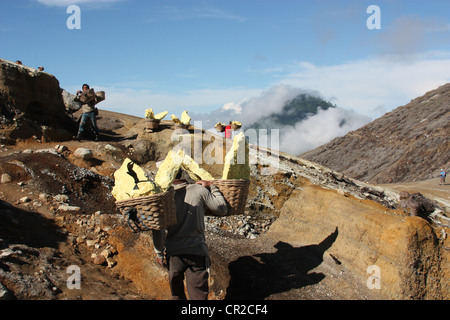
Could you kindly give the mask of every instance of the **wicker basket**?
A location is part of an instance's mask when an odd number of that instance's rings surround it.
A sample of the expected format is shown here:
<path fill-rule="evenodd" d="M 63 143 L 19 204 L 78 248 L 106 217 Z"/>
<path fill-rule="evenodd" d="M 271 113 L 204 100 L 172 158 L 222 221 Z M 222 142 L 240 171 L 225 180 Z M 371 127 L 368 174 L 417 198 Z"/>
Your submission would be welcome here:
<path fill-rule="evenodd" d="M 231 129 L 236 131 L 240 129 L 242 125 L 236 124 L 237 123 L 232 123 L 231 125 Z"/>
<path fill-rule="evenodd" d="M 145 122 L 146 126 L 146 130 L 148 131 L 152 131 L 158 129 L 160 125 L 160 120 L 152 119 L 146 119 Z"/>
<path fill-rule="evenodd" d="M 170 188 L 167 192 L 159 194 L 120 201 L 116 202 L 117 208 L 125 215 L 129 215 L 134 212 L 135 215 L 133 221 L 135 226 L 143 231 L 146 230 L 159 230 L 176 224 L 176 212 L 174 196 L 174 189 Z"/>
<path fill-rule="evenodd" d="M 214 185 L 218 187 L 227 202 L 228 206 L 228 211 L 227 215 L 241 215 L 245 213 L 245 208 L 249 191 L 250 181 L 241 179 L 229 179 L 225 180 L 214 180 Z M 207 210 L 207 215 L 210 215 L 212 213 Z"/>
<path fill-rule="evenodd" d="M 223 125 L 218 125 L 216 126 L 215 127 L 216 131 L 220 133 L 225 132 L 225 126 Z"/>
<path fill-rule="evenodd" d="M 98 91 L 97 93 L 96 91 L 97 103 L 98 103 L 105 100 L 106 96 L 105 95 L 105 91 Z"/>

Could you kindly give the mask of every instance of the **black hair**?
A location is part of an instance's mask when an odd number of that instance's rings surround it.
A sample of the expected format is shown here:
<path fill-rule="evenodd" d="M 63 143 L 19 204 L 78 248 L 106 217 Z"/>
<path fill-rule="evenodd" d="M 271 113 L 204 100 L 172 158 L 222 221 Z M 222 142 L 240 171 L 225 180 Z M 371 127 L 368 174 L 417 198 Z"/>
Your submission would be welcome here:
<path fill-rule="evenodd" d="M 180 168 L 177 173 L 175 179 L 181 179 L 183 174 L 183 170 Z"/>
<path fill-rule="evenodd" d="M 89 90 L 90 88 L 91 87 L 87 84 L 83 84 L 83 86 L 82 87 L 88 86 L 87 87 Z"/>

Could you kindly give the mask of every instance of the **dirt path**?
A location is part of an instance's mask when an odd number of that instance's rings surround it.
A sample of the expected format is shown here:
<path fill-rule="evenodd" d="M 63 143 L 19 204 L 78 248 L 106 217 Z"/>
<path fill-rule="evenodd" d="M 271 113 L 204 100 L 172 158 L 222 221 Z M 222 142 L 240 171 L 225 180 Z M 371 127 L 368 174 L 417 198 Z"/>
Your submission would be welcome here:
<path fill-rule="evenodd" d="M 408 191 L 409 193 L 413 193 L 418 192 L 423 194 L 424 196 L 435 200 L 448 209 L 450 208 L 450 183 L 448 182 L 444 185 L 440 185 L 440 178 L 436 178 L 427 180 L 414 182 L 380 185 L 381 187 L 393 189 L 399 191 Z"/>

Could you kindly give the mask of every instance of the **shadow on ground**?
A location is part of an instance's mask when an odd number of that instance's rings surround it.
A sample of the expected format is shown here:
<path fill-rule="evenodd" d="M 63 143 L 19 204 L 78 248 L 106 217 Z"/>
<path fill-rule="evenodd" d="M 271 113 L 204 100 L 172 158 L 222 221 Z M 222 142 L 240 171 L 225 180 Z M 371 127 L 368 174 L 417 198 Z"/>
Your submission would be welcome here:
<path fill-rule="evenodd" d="M 241 257 L 229 264 L 230 281 L 225 299 L 230 300 L 250 299 L 260 300 L 265 299 L 274 294 L 285 292 L 294 289 L 299 289 L 306 286 L 317 284 L 326 277 L 323 273 L 310 272 L 323 262 L 323 255 L 334 243 L 338 235 L 338 228 L 319 244 L 300 247 L 296 248 L 287 243 L 279 241 L 274 247 L 278 250 L 274 253 L 263 253 L 250 256 Z"/>

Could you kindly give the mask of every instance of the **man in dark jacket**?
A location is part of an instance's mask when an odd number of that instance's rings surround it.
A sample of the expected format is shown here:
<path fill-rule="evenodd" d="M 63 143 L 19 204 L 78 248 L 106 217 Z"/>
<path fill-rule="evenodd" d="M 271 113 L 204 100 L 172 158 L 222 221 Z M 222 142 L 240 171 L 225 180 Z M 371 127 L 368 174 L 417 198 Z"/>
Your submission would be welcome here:
<path fill-rule="evenodd" d="M 208 285 L 209 253 L 205 238 L 205 224 L 204 220 L 206 208 L 210 209 L 213 214 L 223 216 L 227 214 L 227 204 L 221 192 L 211 181 L 200 181 L 195 184 L 189 184 L 184 180 L 176 179 L 174 183 L 177 224 L 165 230 L 153 232 L 155 250 L 159 259 L 162 259 L 164 248 L 167 259 L 169 270 L 169 281 L 173 300 L 186 300 L 183 281 L 186 275 L 186 282 L 189 299 L 194 300 L 207 300 L 209 290 Z"/>
<path fill-rule="evenodd" d="M 86 124 L 88 120 L 91 121 L 95 136 L 95 141 L 98 141 L 99 136 L 98 131 L 96 120 L 96 108 L 95 106 L 97 102 L 97 98 L 93 89 L 90 89 L 89 85 L 83 83 L 82 91 L 78 91 L 74 100 L 76 102 L 81 102 L 82 106 L 82 114 L 81 118 L 78 132 L 77 139 L 80 140 L 85 130 Z"/>

